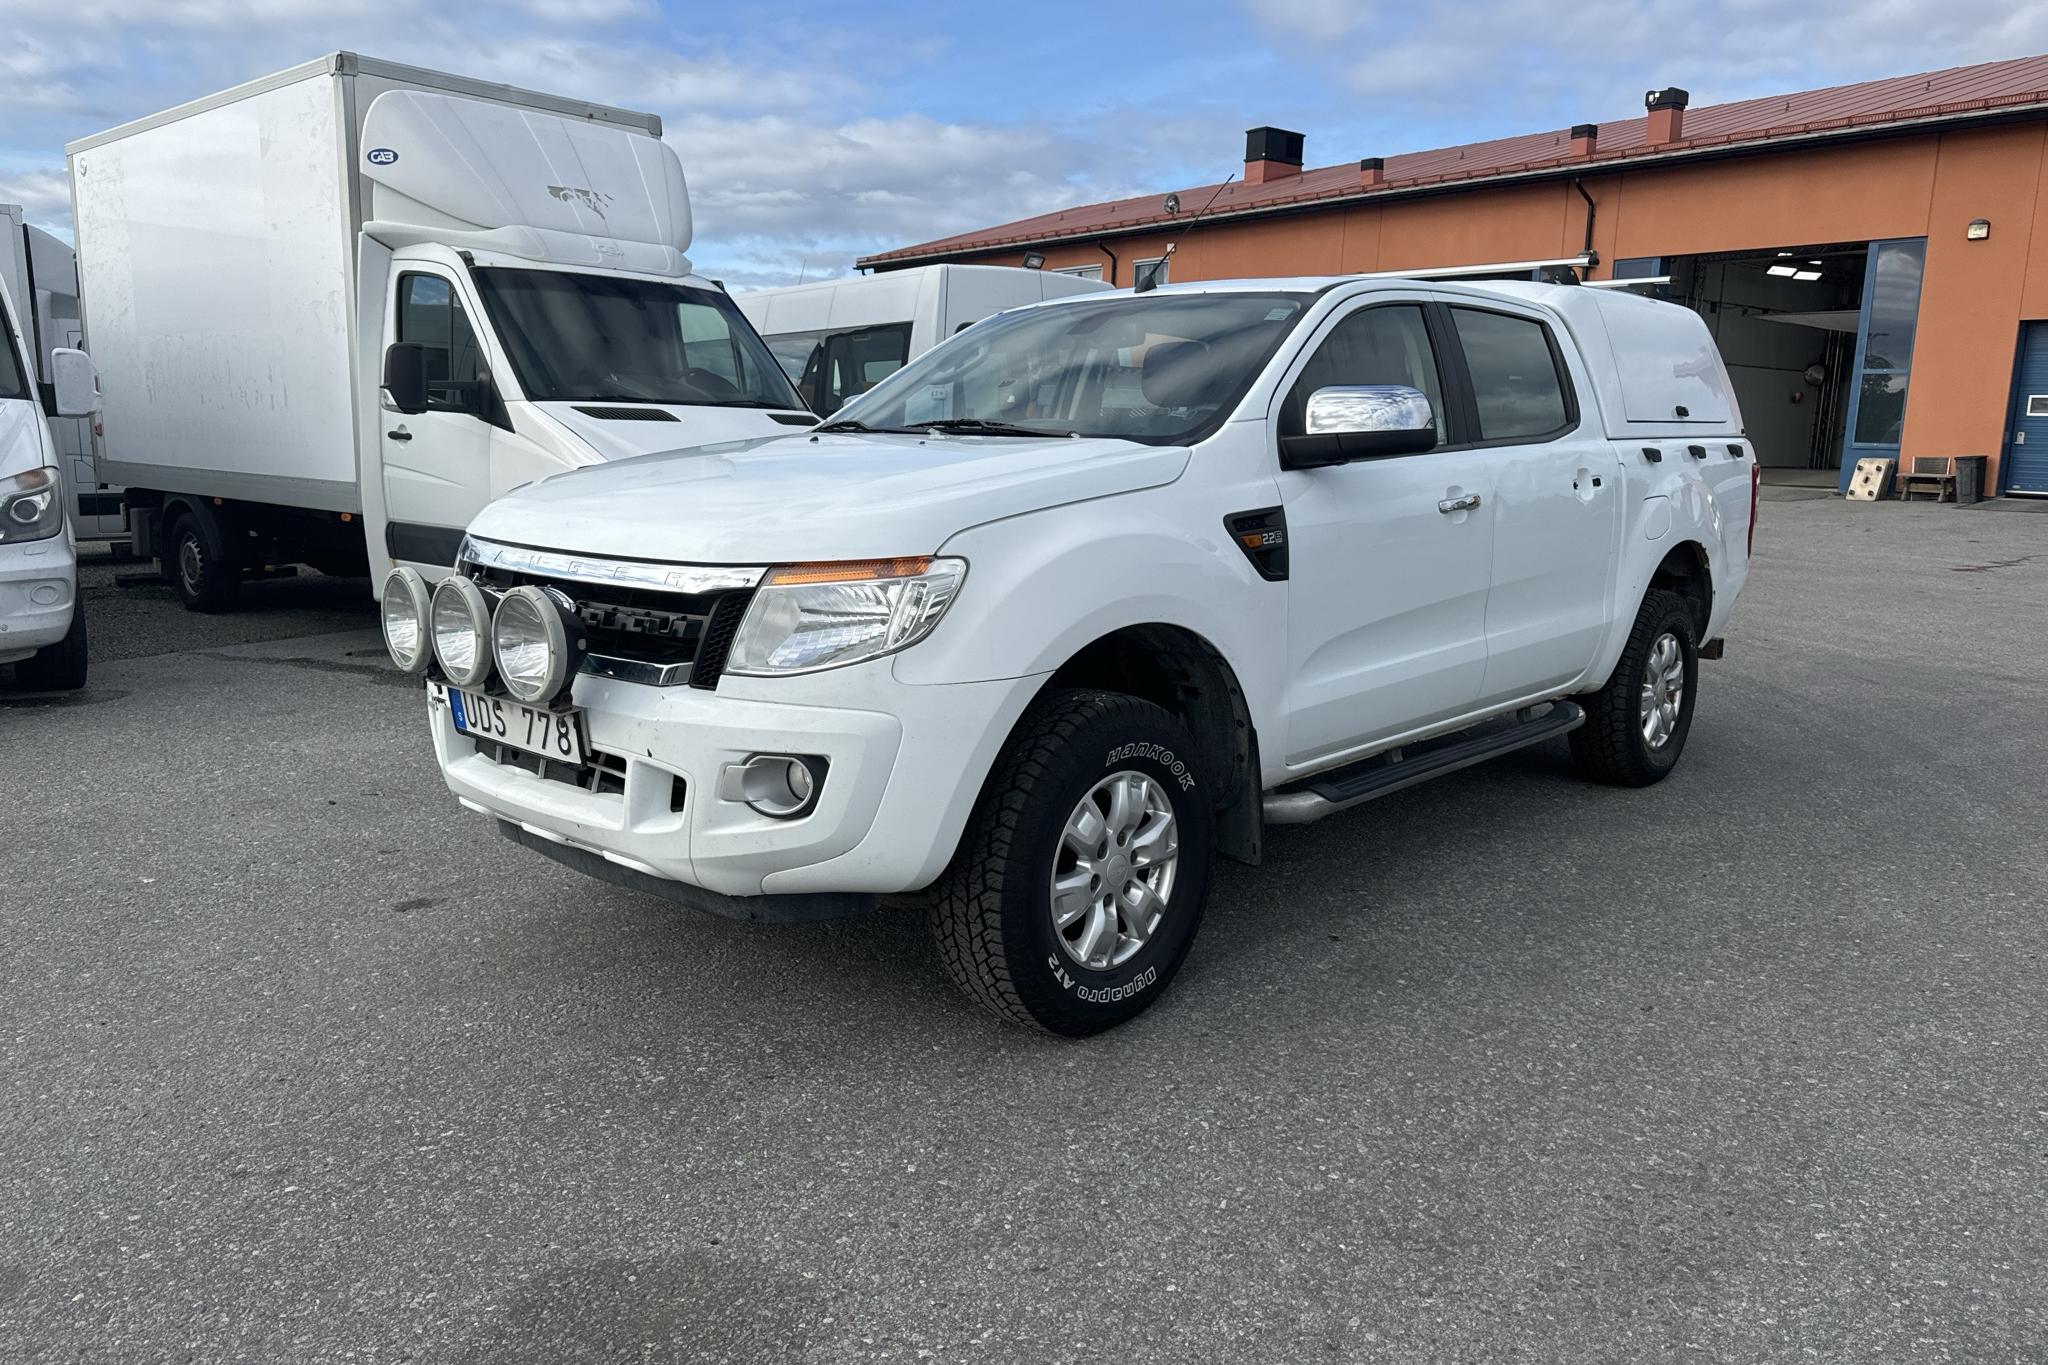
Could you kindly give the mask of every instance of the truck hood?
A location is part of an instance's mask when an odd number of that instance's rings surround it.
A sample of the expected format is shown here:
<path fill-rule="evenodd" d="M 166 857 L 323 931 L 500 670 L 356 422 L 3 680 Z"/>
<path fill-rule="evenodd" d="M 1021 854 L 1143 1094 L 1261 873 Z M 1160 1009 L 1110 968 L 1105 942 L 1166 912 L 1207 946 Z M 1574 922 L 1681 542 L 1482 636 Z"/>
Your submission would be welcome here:
<path fill-rule="evenodd" d="M 611 460 L 714 443 L 786 434 L 818 420 L 811 414 L 798 410 L 780 413 L 754 408 L 638 404 L 613 405 L 548 401 L 528 403 L 529 407 L 570 432 L 603 459 Z M 801 426 L 775 420 L 776 416 L 801 418 Z"/>
<path fill-rule="evenodd" d="M 747 564 L 883 557 L 931 553 L 960 531 L 992 520 L 1171 483 L 1186 468 L 1190 450 L 1107 439 L 798 434 L 591 465 L 518 489 L 485 508 L 469 529 L 484 539 L 545 549 L 665 562 Z"/>
<path fill-rule="evenodd" d="M 41 412 L 34 400 L 0 400 L 0 478 L 6 478 L 51 464 L 41 440 Z"/>

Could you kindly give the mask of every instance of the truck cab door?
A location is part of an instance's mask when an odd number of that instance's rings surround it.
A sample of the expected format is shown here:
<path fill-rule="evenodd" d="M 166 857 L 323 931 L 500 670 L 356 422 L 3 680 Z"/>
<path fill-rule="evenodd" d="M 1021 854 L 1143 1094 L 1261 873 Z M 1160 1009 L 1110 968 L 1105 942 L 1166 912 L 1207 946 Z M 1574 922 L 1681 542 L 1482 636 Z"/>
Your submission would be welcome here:
<path fill-rule="evenodd" d="M 1612 619 L 1624 477 L 1617 450 L 1593 421 L 1583 421 L 1580 394 L 1589 390 L 1581 367 L 1543 314 L 1501 301 L 1477 303 L 1468 296 L 1443 297 L 1454 347 L 1446 357 L 1477 445 L 1496 460 L 1491 583 L 1486 609 L 1487 668 L 1480 704 L 1497 705 L 1572 686 L 1593 665 Z"/>
<path fill-rule="evenodd" d="M 496 401 L 477 334 L 457 279 L 437 265 L 401 261 L 394 266 L 393 295 L 386 316 L 385 346 L 410 342 L 426 347 L 426 411 L 406 413 L 393 410 L 386 394 L 379 411 L 388 552 L 395 561 L 444 570 L 452 565 L 464 530 L 490 498 L 490 453 L 494 429 L 489 416 Z"/>
<path fill-rule="evenodd" d="M 1278 435 L 1298 434 L 1307 399 L 1316 389 L 1335 385 L 1394 384 L 1420 389 L 1436 414 L 1439 444 L 1431 450 L 1318 468 L 1281 470 L 1279 480 L 1289 549 L 1286 762 L 1292 766 L 1314 763 L 1471 711 L 1481 690 L 1486 664 L 1485 611 L 1489 583 L 1494 499 L 1492 453 L 1460 442 L 1439 357 L 1441 317 L 1417 299 L 1381 302 L 1375 299 L 1325 322 L 1284 384 L 1274 419 Z"/>

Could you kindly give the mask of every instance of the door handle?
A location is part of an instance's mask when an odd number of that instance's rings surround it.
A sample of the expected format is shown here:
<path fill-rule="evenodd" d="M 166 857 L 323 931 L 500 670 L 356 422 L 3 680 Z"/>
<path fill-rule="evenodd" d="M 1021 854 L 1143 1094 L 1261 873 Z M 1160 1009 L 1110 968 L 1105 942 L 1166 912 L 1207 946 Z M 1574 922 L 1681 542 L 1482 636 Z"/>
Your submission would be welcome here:
<path fill-rule="evenodd" d="M 1437 504 L 1439 512 L 1447 514 L 1478 508 L 1481 503 L 1481 496 L 1475 492 L 1458 497 L 1441 499 Z"/>
<path fill-rule="evenodd" d="M 410 432 L 402 426 L 394 430 L 387 432 L 387 436 L 393 440 L 409 442 L 413 438 Z"/>

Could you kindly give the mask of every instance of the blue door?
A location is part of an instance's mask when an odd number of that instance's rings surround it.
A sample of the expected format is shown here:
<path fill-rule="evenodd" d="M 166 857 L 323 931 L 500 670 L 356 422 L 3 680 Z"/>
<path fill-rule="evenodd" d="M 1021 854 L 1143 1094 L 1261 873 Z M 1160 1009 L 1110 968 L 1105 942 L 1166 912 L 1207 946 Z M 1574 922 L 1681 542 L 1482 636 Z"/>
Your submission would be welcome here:
<path fill-rule="evenodd" d="M 2048 322 L 2023 323 L 2016 374 L 2012 413 L 2003 454 L 2004 491 L 2009 494 L 2048 496 Z"/>

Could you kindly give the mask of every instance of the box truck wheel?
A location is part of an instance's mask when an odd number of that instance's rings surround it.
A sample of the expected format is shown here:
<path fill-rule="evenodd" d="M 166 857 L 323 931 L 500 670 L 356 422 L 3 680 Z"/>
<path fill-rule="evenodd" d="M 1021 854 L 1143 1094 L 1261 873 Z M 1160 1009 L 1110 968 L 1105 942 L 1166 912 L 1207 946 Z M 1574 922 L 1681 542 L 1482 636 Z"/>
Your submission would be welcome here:
<path fill-rule="evenodd" d="M 16 663 L 15 672 L 17 685 L 36 691 L 72 691 L 83 687 L 87 677 L 87 638 L 83 597 L 76 598 L 69 630 L 63 639 Z"/>
<path fill-rule="evenodd" d="M 214 614 L 234 609 L 241 587 L 241 565 L 229 557 L 219 521 L 201 509 L 187 508 L 178 515 L 166 539 L 166 567 L 184 605 L 190 610 Z"/>

